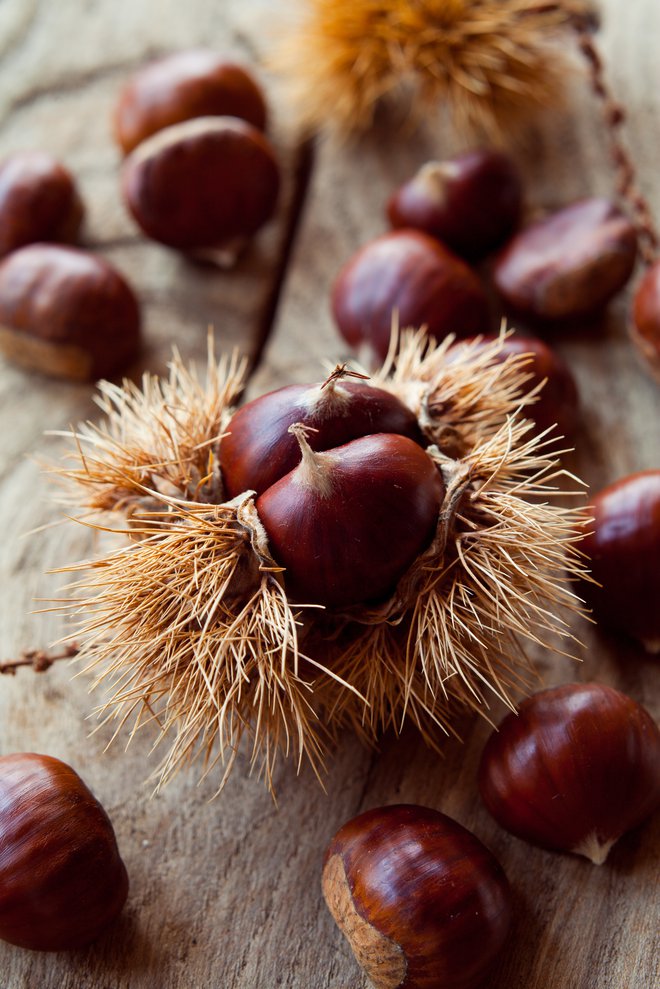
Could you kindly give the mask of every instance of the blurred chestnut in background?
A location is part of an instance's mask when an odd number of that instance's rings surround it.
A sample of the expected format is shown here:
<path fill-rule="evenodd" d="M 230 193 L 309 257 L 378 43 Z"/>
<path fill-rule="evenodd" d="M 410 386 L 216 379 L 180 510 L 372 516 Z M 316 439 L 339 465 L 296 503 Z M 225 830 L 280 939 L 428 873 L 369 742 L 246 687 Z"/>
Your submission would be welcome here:
<path fill-rule="evenodd" d="M 137 354 L 140 344 L 140 315 L 137 300 L 125 280 L 110 264 L 98 257 L 74 248 L 35 243 L 11 254 L 0 263 L 0 349 L 6 357 L 24 367 L 55 376 L 77 380 L 91 380 L 118 372 Z"/>
<path fill-rule="evenodd" d="M 432 337 L 441 339 L 450 332 L 462 337 L 488 331 L 490 321 L 489 309 L 484 290 L 478 277 L 465 263 L 436 240 L 421 232 L 407 229 L 385 234 L 367 243 L 341 269 L 332 288 L 332 307 L 334 318 L 343 337 L 353 348 L 365 344 L 382 360 L 389 349 L 393 314 L 397 314 L 400 328 L 425 326 Z"/>
<path fill-rule="evenodd" d="M 126 154 L 151 135 L 165 128 L 192 118 L 210 116 L 232 116 L 243 119 L 260 130 L 265 129 L 267 112 L 261 87 L 247 70 L 211 51 L 200 49 L 193 49 L 172 54 L 149 64 L 136 73 L 121 91 L 114 113 L 114 128 L 116 139 Z"/>
<path fill-rule="evenodd" d="M 0 162 L 0 258 L 27 244 L 46 241 L 71 242 L 75 240 L 84 214 L 83 205 L 73 179 L 68 170 L 49 154 L 39 151 L 16 152 Z"/>
<path fill-rule="evenodd" d="M 376 989 L 473 989 L 482 985 L 501 950 L 509 930 L 511 915 L 510 891 L 505 875 L 496 859 L 475 836 L 452 819 L 432 809 L 411 805 L 397 805 L 374 809 L 351 820 L 338 831 L 330 843 L 325 856 L 322 883 L 324 897 L 336 923 L 347 938 L 356 958 Z"/>
<path fill-rule="evenodd" d="M 660 732 L 649 713 L 632 699 L 607 686 L 592 683 L 564 685 L 539 692 L 523 702 L 518 713 L 509 714 L 491 736 L 483 752 L 479 773 L 479 787 L 486 807 L 500 825 L 518 837 L 544 848 L 581 854 L 597 864 L 604 862 L 611 847 L 622 835 L 642 823 L 660 805 Z"/>
<path fill-rule="evenodd" d="M 507 304 L 517 311 L 544 320 L 558 320 L 595 314 L 626 284 L 634 268 L 637 252 L 637 238 L 634 226 L 617 206 L 605 199 L 593 198 L 580 201 L 540 220 L 516 234 L 495 259 L 493 275 L 495 285 Z"/>
<path fill-rule="evenodd" d="M 481 148 L 444 161 L 434 161 L 424 164 L 414 177 L 397 189 L 388 202 L 387 213 L 392 226 L 415 228 L 439 239 L 458 254 L 469 259 L 478 259 L 501 245 L 513 232 L 520 220 L 523 194 L 521 177 L 515 163 L 501 152 Z"/>
<path fill-rule="evenodd" d="M 128 877 L 119 853 L 112 825 L 103 808 L 71 767 L 52 757 L 30 753 L 0 756 L 0 938 L 23 948 L 52 951 L 79 948 L 94 940 L 121 912 L 128 893 Z"/>
<path fill-rule="evenodd" d="M 587 526 L 589 530 L 579 547 L 589 558 L 592 575 L 601 587 L 586 583 L 582 587 L 583 594 L 599 621 L 623 632 L 640 641 L 649 652 L 660 652 L 660 468 L 637 473 L 618 480 L 601 491 L 592 498 L 591 514 L 595 520 Z"/>
<path fill-rule="evenodd" d="M 275 209 L 280 183 L 279 169 L 274 150 L 262 133 L 251 125 L 233 117 L 204 117 L 182 123 L 162 130 L 141 144 L 125 160 L 122 171 L 122 189 L 125 200 L 136 221 L 147 236 L 167 246 L 229 265 L 245 241 L 270 219 Z"/>
<path fill-rule="evenodd" d="M 631 328 L 632 338 L 656 375 L 660 375 L 660 260 L 653 263 L 646 271 L 635 293 L 633 301 L 633 324 Z"/>

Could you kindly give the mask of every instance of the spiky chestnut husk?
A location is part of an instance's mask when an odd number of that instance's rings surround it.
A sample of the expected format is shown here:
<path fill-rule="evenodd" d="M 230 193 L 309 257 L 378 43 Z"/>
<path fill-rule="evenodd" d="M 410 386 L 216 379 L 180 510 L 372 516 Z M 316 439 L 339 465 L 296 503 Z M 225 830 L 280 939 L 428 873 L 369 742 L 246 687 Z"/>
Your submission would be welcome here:
<path fill-rule="evenodd" d="M 288 79 L 291 95 L 301 119 L 310 130 L 323 129 L 332 124 L 343 134 L 369 129 L 380 106 L 402 105 L 419 118 L 430 109 L 448 109 L 459 132 L 477 132 L 495 140 L 510 140 L 512 133 L 541 110 L 562 105 L 571 63 L 565 54 L 568 31 L 596 22 L 595 5 L 589 0 L 557 0 L 548 4 L 530 0 L 425 0 L 412 4 L 404 0 L 309 0 L 272 59 L 275 65 Z"/>
<path fill-rule="evenodd" d="M 524 685 L 530 669 L 520 644 L 556 642 L 555 635 L 572 637 L 561 608 L 580 609 L 568 576 L 584 571 L 574 544 L 579 537 L 582 510 L 561 508 L 552 500 L 561 471 L 543 436 L 530 436 L 531 423 L 522 417 L 528 376 L 524 354 L 499 360 L 500 341 L 463 347 L 459 359 L 445 360 L 451 338 L 437 345 L 422 333 L 406 332 L 374 382 L 396 396 L 413 410 L 444 483 L 445 495 L 434 539 L 403 576 L 391 597 L 377 606 L 329 611 L 288 601 L 281 567 L 273 558 L 251 494 L 224 501 L 215 451 L 243 386 L 243 370 L 236 361 L 210 359 L 205 384 L 175 356 L 167 381 L 145 376 L 142 387 L 101 383 L 102 422 L 82 425 L 73 436 L 72 463 L 59 466 L 56 473 L 76 483 L 75 498 L 87 525 L 93 512 L 115 511 L 129 521 L 115 527 L 134 538 L 103 556 L 60 569 L 77 575 L 64 608 L 73 620 L 72 636 L 82 641 L 79 656 L 110 690 L 99 711 L 109 721 L 157 724 L 163 735 L 173 734 L 171 746 L 156 774 L 160 786 L 193 756 L 204 757 L 207 772 L 220 761 L 224 766 L 220 787 L 230 771 L 242 735 L 252 736 L 252 764 L 263 772 L 270 787 L 278 751 L 308 758 L 318 773 L 335 734 L 348 723 L 372 743 L 385 728 L 412 721 L 432 745 L 451 730 L 455 706 L 482 711 L 493 693 L 507 700 Z"/>

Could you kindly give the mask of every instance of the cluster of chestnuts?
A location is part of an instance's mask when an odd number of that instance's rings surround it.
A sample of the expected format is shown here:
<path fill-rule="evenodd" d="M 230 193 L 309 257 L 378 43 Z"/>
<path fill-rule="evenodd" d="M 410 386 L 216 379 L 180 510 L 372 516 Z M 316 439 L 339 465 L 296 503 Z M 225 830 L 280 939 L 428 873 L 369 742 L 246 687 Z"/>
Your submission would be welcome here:
<path fill-rule="evenodd" d="M 193 50 L 166 57 L 144 68 L 123 88 L 115 108 L 114 129 L 117 142 L 126 157 L 122 167 L 121 189 L 127 206 L 146 236 L 188 254 L 230 263 L 243 244 L 273 215 L 281 179 L 275 151 L 264 135 L 267 113 L 262 90 L 247 70 L 208 51 Z M 11 359 L 25 367 L 72 380 L 92 380 L 117 374 L 138 354 L 141 344 L 139 303 L 125 278 L 102 258 L 66 245 L 76 240 L 84 210 L 72 176 L 60 163 L 44 152 L 16 153 L 0 163 L 0 261 L 0 349 Z"/>
<path fill-rule="evenodd" d="M 326 851 L 322 879 L 323 894 L 332 915 L 376 989 L 477 989 L 483 987 L 507 940 L 513 908 L 511 890 L 500 864 L 476 837 L 452 819 L 425 806 L 385 806 L 363 814 L 345 824 L 332 839 Z M 645 821 L 660 804 L 660 731 L 646 709 L 625 695 L 601 684 L 569 684 L 536 693 L 522 704 L 519 713 L 508 715 L 486 744 L 479 769 L 479 788 L 486 807 L 501 826 L 518 837 L 547 849 L 578 853 L 601 865 L 616 840 Z"/>

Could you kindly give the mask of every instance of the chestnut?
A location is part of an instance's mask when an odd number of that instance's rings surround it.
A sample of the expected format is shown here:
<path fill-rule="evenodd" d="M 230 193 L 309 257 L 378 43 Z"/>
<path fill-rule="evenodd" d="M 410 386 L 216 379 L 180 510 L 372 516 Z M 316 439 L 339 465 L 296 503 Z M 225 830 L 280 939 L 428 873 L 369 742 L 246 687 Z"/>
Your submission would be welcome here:
<path fill-rule="evenodd" d="M 495 285 L 507 304 L 517 311 L 544 320 L 558 320 L 596 314 L 626 284 L 634 268 L 637 252 L 637 238 L 634 225 L 615 204 L 603 198 L 592 198 L 580 201 L 538 221 L 515 235 L 495 259 L 493 275 Z"/>
<path fill-rule="evenodd" d="M 285 567 L 284 579 L 287 593 L 293 600 L 335 608 L 377 602 L 393 592 L 398 581 L 434 536 L 445 489 L 439 470 L 424 449 L 405 436 L 381 433 L 363 436 L 332 449 L 313 452 L 305 436 L 309 428 L 296 423 L 290 428 L 299 442 L 302 458 L 297 467 L 271 485 L 257 498 L 256 507 L 276 563 Z"/>
<path fill-rule="evenodd" d="M 591 512 L 593 520 L 579 547 L 589 558 L 592 575 L 597 584 L 585 583 L 583 589 L 584 595 L 599 621 L 621 631 L 640 641 L 649 652 L 660 652 L 660 468 L 637 473 L 620 479 L 599 492 L 592 500 Z"/>
<path fill-rule="evenodd" d="M 452 332 L 461 337 L 487 331 L 490 320 L 487 299 L 477 275 L 460 259 L 436 240 L 419 231 L 404 229 L 385 234 L 364 245 L 339 272 L 332 290 L 332 311 L 339 330 L 348 343 L 356 348 L 364 342 L 383 360 L 389 348 L 393 314 L 397 314 L 399 326 L 425 327 L 430 335 L 439 339 Z"/>
<path fill-rule="evenodd" d="M 56 376 L 77 380 L 91 380 L 118 372 L 137 354 L 140 341 L 140 314 L 135 296 L 123 277 L 104 260 L 75 248 L 35 243 L 11 254 L 0 263 L 0 349 L 8 358 L 25 367 Z"/>
<path fill-rule="evenodd" d="M 532 376 L 525 386 L 526 392 L 542 385 L 536 403 L 525 407 L 524 414 L 535 422 L 537 432 L 553 429 L 553 435 L 571 437 L 578 425 L 579 399 L 575 379 L 569 367 L 557 352 L 537 337 L 515 333 L 504 338 L 496 359 L 501 362 L 511 355 L 529 354 L 530 362 L 524 370 Z M 495 335 L 485 335 L 480 338 L 485 346 L 499 338 Z"/>
<path fill-rule="evenodd" d="M 326 851 L 322 877 L 323 896 L 335 921 L 348 940 L 357 960 L 377 989 L 475 989 L 483 984 L 507 937 L 511 919 L 511 896 L 507 879 L 497 860 L 475 836 L 449 817 L 433 809 L 411 805 L 395 805 L 371 810 L 349 821 L 335 834 Z"/>
<path fill-rule="evenodd" d="M 647 710 L 630 698 L 606 685 L 592 683 L 563 685 L 542 691 L 523 701 L 518 714 L 509 714 L 490 738 L 484 750 L 479 770 L 479 785 L 484 804 L 499 824 L 516 836 L 544 848 L 581 854 L 597 864 L 604 862 L 613 844 L 625 833 L 642 823 L 660 803 L 660 732 Z"/>
<path fill-rule="evenodd" d="M 361 436 L 376 433 L 391 433 L 405 436 L 419 443 L 423 441 L 415 416 L 396 396 L 365 381 L 347 381 L 346 376 L 355 374 L 339 366 L 326 381 L 320 384 L 286 386 L 256 398 L 238 410 L 229 421 L 219 447 L 219 454 L 226 496 L 232 498 L 249 489 L 260 494 L 300 463 L 300 446 L 288 428 L 299 421 L 312 429 L 306 438 L 312 450 L 323 450 L 341 445 Z"/>
<path fill-rule="evenodd" d="M 417 229 L 437 238 L 458 254 L 469 259 L 479 259 L 501 245 L 512 233 L 519 223 L 522 207 L 522 180 L 516 165 L 507 155 L 492 149 L 477 149 L 444 161 L 432 161 L 423 165 L 414 177 L 397 189 L 388 201 L 387 212 L 393 228 L 407 227 Z"/>
<path fill-rule="evenodd" d="M 204 117 L 184 122 L 162 130 L 142 143 L 125 160 L 122 171 L 122 190 L 125 201 L 138 224 L 148 237 L 177 250 L 213 256 L 222 263 L 222 251 L 227 252 L 227 264 L 240 245 L 270 219 L 275 209 L 280 183 L 279 169 L 274 150 L 264 135 L 250 124 L 232 117 Z"/>
<path fill-rule="evenodd" d="M 0 258 L 27 244 L 44 241 L 66 242 L 75 241 L 83 216 L 83 206 L 72 177 L 68 170 L 49 154 L 39 151 L 17 152 L 0 162 Z"/>
<path fill-rule="evenodd" d="M 660 261 L 655 261 L 646 271 L 635 293 L 633 301 L 633 323 L 631 329 L 633 339 L 653 370 L 660 375 Z"/>
<path fill-rule="evenodd" d="M 95 939 L 121 912 L 128 893 L 128 876 L 118 850 L 112 825 L 104 809 L 71 767 L 53 757 L 31 753 L 0 756 L 0 938 L 15 945 L 34 950 L 54 951 L 81 947 Z"/>
<path fill-rule="evenodd" d="M 165 128 L 192 118 L 211 116 L 233 116 L 244 120 L 260 130 L 265 130 L 267 112 L 263 94 L 257 82 L 245 68 L 209 50 L 193 49 L 175 53 L 154 61 L 137 72 L 121 91 L 114 113 L 114 131 L 116 139 L 126 155 L 148 137 Z"/>

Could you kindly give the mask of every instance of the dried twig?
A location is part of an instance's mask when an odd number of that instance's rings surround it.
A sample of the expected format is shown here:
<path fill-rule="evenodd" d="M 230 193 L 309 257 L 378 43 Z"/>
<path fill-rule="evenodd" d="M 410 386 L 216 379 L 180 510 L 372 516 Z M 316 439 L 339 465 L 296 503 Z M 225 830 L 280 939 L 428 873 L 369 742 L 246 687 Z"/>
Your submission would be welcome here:
<path fill-rule="evenodd" d="M 25 667 L 30 667 L 37 673 L 45 672 L 57 661 L 74 658 L 79 652 L 79 646 L 75 643 L 71 643 L 55 654 L 42 649 L 27 649 L 22 651 L 18 659 L 0 662 L 0 675 L 15 675 L 18 668 Z"/>

